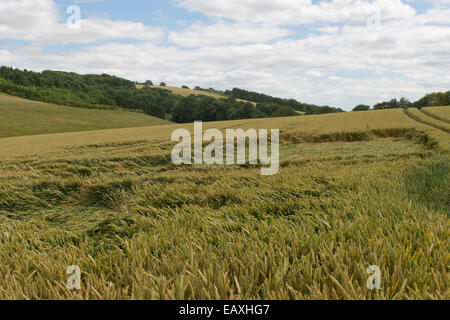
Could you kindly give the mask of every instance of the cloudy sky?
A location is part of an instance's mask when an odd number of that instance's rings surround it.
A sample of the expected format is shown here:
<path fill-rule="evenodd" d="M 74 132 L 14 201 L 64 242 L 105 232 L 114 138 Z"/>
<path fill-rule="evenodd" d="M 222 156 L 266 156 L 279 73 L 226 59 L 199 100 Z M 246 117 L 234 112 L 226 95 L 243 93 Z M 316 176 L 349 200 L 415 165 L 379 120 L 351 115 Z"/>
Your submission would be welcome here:
<path fill-rule="evenodd" d="M 349 109 L 359 103 L 373 104 L 390 98 L 406 96 L 413 100 L 433 91 L 450 90 L 450 0 L 220 0 L 167 0 L 163 1 L 141 0 L 0 0 L 0 64 L 38 71 L 47 69 L 70 71 L 81 73 L 107 73 L 138 81 L 151 80 L 176 86 L 187 85 L 228 89 L 238 87 L 307 102 Z"/>

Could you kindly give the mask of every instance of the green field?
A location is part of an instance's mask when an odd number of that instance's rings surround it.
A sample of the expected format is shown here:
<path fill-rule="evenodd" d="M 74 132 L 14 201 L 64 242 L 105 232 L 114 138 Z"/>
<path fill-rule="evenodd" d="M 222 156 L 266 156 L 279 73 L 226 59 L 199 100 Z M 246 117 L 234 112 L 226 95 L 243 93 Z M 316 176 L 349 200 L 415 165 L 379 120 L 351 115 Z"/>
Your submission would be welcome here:
<path fill-rule="evenodd" d="M 170 122 L 147 115 L 142 113 L 118 110 L 94 110 L 62 106 L 32 101 L 7 95 L 0 94 L 0 138 L 5 137 L 55 133 L 70 132 L 118 128 L 139 127 L 166 124 Z"/>
<path fill-rule="evenodd" d="M 408 113 L 400 109 L 297 117 L 242 120 L 226 122 L 205 123 L 203 128 L 279 128 L 281 132 L 281 167 L 278 176 L 262 177 L 257 166 L 176 166 L 172 164 L 170 135 L 176 127 L 192 129 L 192 125 L 167 124 L 159 126 L 0 138 L 0 299 L 448 299 L 450 188 L 450 138 L 444 118 L 448 109 L 437 108 L 432 110 L 438 118 L 413 110 Z M 76 264 L 82 269 L 82 290 L 70 292 L 66 287 L 66 268 Z M 371 265 L 381 266 L 382 290 L 367 290 L 367 269 Z M 39 130 L 37 121 L 29 129 Z"/>

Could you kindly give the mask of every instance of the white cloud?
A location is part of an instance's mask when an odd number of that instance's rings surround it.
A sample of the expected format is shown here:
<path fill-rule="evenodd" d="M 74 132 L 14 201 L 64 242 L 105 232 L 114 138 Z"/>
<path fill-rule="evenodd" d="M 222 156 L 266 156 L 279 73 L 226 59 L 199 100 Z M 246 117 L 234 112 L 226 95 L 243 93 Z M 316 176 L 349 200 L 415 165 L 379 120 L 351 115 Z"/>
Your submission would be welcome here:
<path fill-rule="evenodd" d="M 449 25 L 450 23 L 450 8 L 435 8 L 437 9 L 432 9 L 428 10 L 425 14 L 420 15 L 416 20 L 421 23 L 424 24 L 428 23 L 435 24 L 445 24 Z M 448 2 L 450 5 L 450 0 Z"/>
<path fill-rule="evenodd" d="M 306 77 L 307 76 L 314 77 L 318 78 L 316 77 L 322 77 L 323 75 L 323 73 L 319 71 L 312 70 L 305 72 Z"/>
<path fill-rule="evenodd" d="M 200 22 L 195 23 L 191 25 L 185 30 L 181 32 L 171 32 L 169 36 L 169 40 L 176 45 L 183 47 L 190 47 L 213 46 L 228 44 L 249 43 L 263 43 L 277 38 L 281 38 L 292 34 L 291 31 L 277 27 L 245 22 L 230 23 L 219 20 L 212 24 L 207 24 Z"/>
<path fill-rule="evenodd" d="M 321 32 L 327 33 L 334 34 L 338 32 L 339 32 L 340 28 L 337 26 L 329 26 L 327 27 L 320 27 L 317 29 L 320 33 Z"/>
<path fill-rule="evenodd" d="M 242 21 L 263 22 L 276 25 L 299 25 L 307 23 L 322 22 L 342 22 L 365 23 L 370 15 L 377 10 L 381 11 L 383 20 L 400 20 L 409 19 L 414 16 L 415 10 L 410 6 L 404 3 L 400 0 L 377 0 L 373 1 L 363 0 L 340 0 L 322 1 L 318 4 L 313 4 L 311 0 L 223 0 L 219 1 L 201 0 L 179 0 L 178 5 L 189 10 L 202 12 L 212 17 L 219 17 Z"/>
<path fill-rule="evenodd" d="M 28 41 L 40 44 L 90 43 L 102 40 L 126 39 L 145 40 L 150 41 L 160 39 L 164 34 L 164 29 L 145 26 L 141 23 L 122 21 L 114 21 L 106 19 L 81 19 L 81 30 L 70 28 L 65 22 L 65 17 L 59 12 L 57 7 L 53 1 L 49 0 L 2 0 L 0 3 L 0 39 L 11 39 Z"/>
<path fill-rule="evenodd" d="M 0 50 L 0 61 L 2 61 L 2 63 L 9 64 L 11 63 L 11 55 L 9 51 L 5 50 Z"/>

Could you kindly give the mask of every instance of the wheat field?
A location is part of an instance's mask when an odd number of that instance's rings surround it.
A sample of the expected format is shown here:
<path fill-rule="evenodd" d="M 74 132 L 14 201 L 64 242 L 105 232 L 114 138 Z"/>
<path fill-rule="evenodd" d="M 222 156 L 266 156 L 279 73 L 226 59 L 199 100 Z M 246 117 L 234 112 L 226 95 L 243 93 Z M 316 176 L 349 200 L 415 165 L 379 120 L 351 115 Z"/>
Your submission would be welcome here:
<path fill-rule="evenodd" d="M 449 107 L 428 110 L 434 117 L 418 110 L 390 110 L 282 118 L 205 123 L 203 128 L 279 128 L 281 132 L 281 167 L 278 175 L 267 177 L 260 176 L 258 166 L 174 166 L 170 160 L 172 130 L 180 127 L 192 130 L 192 124 L 90 131 L 4 138 L 0 139 L 0 299 L 449 299 L 449 230 L 450 198 L 449 159 L 450 141 L 445 120 Z M 81 290 L 66 289 L 67 269 L 70 265 L 78 265 L 82 272 Z M 379 265 L 382 277 L 382 290 L 369 290 L 366 285 L 369 265 Z"/>
<path fill-rule="evenodd" d="M 217 99 L 226 98 L 227 98 L 227 96 L 223 94 L 216 93 L 204 90 L 198 90 L 168 86 L 158 86 L 152 85 L 154 86 L 149 86 L 150 88 L 154 88 L 167 90 L 173 93 L 173 94 L 181 96 L 186 97 L 190 95 L 203 95 Z M 249 102 L 253 104 L 254 106 L 257 103 L 241 99 L 236 99 L 237 101 L 244 102 Z M 142 88 L 146 85 L 137 85 L 137 88 Z M 302 114 L 304 113 L 299 113 Z"/>
<path fill-rule="evenodd" d="M 446 107 L 431 107 L 427 108 L 422 108 L 421 111 L 427 115 L 432 117 L 438 120 L 448 123 L 450 123 L 450 108 Z"/>

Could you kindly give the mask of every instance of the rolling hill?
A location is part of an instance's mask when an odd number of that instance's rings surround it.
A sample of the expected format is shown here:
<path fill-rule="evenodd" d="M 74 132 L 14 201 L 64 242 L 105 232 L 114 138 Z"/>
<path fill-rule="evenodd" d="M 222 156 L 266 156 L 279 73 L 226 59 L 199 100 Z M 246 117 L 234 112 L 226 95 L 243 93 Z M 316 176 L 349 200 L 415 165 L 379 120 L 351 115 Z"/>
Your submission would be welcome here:
<path fill-rule="evenodd" d="M 203 95 L 217 99 L 225 98 L 227 97 L 226 95 L 222 95 L 204 90 L 195 90 L 191 89 L 174 87 L 170 86 L 150 86 L 148 87 L 167 90 L 173 93 L 174 94 L 181 96 L 186 97 L 190 95 Z M 251 101 L 240 99 L 236 99 L 237 101 L 244 102 L 249 102 L 253 104 L 254 105 L 256 105 L 256 103 Z M 137 85 L 138 89 L 144 87 L 144 85 Z"/>
<path fill-rule="evenodd" d="M 3 94 L 0 94 L 0 138 L 5 137 L 68 132 L 74 132 L 92 130 L 137 127 L 141 127 L 166 124 L 171 122 L 141 113 L 129 111 L 115 110 L 98 110 L 63 106 L 33 101 Z"/>

